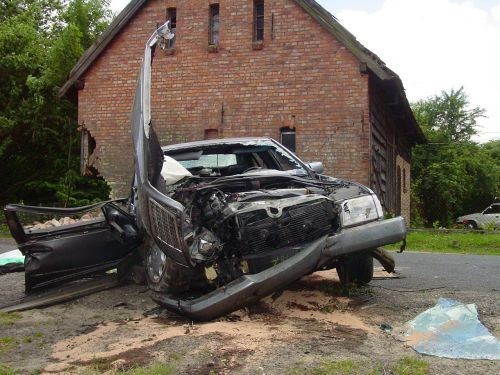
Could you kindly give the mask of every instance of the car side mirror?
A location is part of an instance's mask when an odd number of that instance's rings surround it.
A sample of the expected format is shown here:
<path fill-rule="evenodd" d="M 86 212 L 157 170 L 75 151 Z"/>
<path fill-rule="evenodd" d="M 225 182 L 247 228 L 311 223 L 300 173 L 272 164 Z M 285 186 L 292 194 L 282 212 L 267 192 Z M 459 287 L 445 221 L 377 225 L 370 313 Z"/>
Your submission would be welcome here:
<path fill-rule="evenodd" d="M 308 167 L 316 173 L 318 174 L 322 174 L 324 171 L 324 167 L 322 162 L 311 162 L 307 164 Z"/>

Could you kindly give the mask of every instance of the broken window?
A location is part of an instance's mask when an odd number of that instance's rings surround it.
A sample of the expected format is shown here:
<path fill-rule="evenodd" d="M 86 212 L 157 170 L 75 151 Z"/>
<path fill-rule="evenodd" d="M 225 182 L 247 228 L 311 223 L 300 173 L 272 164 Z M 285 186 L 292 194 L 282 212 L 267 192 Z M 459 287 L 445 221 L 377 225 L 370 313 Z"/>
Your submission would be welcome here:
<path fill-rule="evenodd" d="M 83 125 L 82 125 L 80 129 L 81 135 L 81 145 L 80 166 L 81 174 L 87 176 L 97 176 L 98 173 L 94 166 L 95 158 L 94 151 L 96 147 L 95 139 L 91 135 L 88 129 Z"/>
<path fill-rule="evenodd" d="M 295 128 L 285 127 L 280 129 L 280 143 L 284 146 L 289 150 L 295 153 L 296 151 L 296 135 Z"/>
<path fill-rule="evenodd" d="M 402 179 L 403 189 L 403 193 L 406 193 L 407 192 L 406 179 L 406 170 L 407 169 L 403 168 L 403 175 Z"/>
<path fill-rule="evenodd" d="M 167 18 L 170 22 L 170 26 L 171 32 L 175 35 L 176 35 L 176 8 L 168 8 L 167 11 Z M 175 46 L 176 36 L 174 36 L 175 37 L 167 41 L 167 48 L 174 48 Z"/>
<path fill-rule="evenodd" d="M 218 129 L 205 129 L 204 132 L 204 139 L 206 140 L 215 139 L 219 138 L 219 134 Z"/>
<path fill-rule="evenodd" d="M 217 45 L 219 42 L 219 4 L 211 4 L 209 10 L 209 44 L 212 45 Z"/>
<path fill-rule="evenodd" d="M 263 41 L 264 39 L 264 1 L 262 0 L 255 0 L 254 3 L 254 41 Z"/>

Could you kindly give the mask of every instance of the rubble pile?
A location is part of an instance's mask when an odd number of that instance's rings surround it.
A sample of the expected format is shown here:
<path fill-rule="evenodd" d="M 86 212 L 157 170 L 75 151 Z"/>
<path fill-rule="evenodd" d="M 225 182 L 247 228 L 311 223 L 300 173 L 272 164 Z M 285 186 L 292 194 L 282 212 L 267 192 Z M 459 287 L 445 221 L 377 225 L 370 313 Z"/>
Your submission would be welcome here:
<path fill-rule="evenodd" d="M 93 220 L 99 217 L 101 217 L 104 215 L 101 213 L 97 213 L 95 214 L 91 213 L 87 213 L 78 218 L 75 218 L 66 216 L 59 219 L 54 218 L 45 222 L 35 221 L 32 224 L 24 226 L 24 230 L 36 230 L 53 228 L 68 225 L 75 224 L 79 222 L 83 222 Z"/>

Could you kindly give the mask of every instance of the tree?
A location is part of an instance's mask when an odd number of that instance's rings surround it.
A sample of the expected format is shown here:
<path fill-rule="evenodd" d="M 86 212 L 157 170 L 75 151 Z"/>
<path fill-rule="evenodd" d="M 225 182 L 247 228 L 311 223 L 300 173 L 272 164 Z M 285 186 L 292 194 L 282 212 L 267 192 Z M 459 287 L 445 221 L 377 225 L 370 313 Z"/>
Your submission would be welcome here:
<path fill-rule="evenodd" d="M 419 123 L 427 137 L 432 142 L 466 142 L 470 141 L 472 136 L 477 134 L 477 119 L 485 116 L 485 109 L 478 107 L 470 108 L 470 103 L 463 87 L 457 90 L 451 89 L 449 93 L 444 91 L 438 96 L 416 102 L 412 106 L 417 122 Z"/>
<path fill-rule="evenodd" d="M 2 181 L 0 188 L 0 203 L 14 202 L 79 204 L 108 197 L 109 189 L 101 180 L 89 182 L 77 174 L 79 165 L 77 152 L 76 111 L 75 104 L 57 97 L 58 88 L 65 80 L 70 70 L 84 51 L 111 20 L 111 13 L 108 8 L 108 2 L 100 0 L 71 0 L 67 3 L 62 0 L 0 0 L 0 174 Z"/>
<path fill-rule="evenodd" d="M 425 100 L 421 100 L 412 105 L 413 112 L 430 143 L 414 147 L 412 154 L 412 195 L 415 199 L 413 203 L 412 220 L 423 221 L 425 225 L 430 226 L 437 222 L 443 226 L 450 226 L 459 215 L 480 210 L 490 203 L 498 193 L 500 174 L 500 164 L 495 160 L 494 153 L 488 150 L 494 146 L 481 146 L 471 140 L 472 136 L 477 133 L 477 119 L 485 114 L 484 109 L 477 107 L 471 108 L 465 91 L 461 88 Z"/>

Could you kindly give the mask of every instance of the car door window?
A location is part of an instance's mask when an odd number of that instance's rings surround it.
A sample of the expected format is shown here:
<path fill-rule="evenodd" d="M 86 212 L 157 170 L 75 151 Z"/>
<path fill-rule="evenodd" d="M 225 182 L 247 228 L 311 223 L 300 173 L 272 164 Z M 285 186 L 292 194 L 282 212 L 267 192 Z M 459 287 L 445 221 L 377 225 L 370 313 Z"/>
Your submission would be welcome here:
<path fill-rule="evenodd" d="M 485 210 L 484 214 L 500 214 L 500 205 L 494 205 Z"/>

